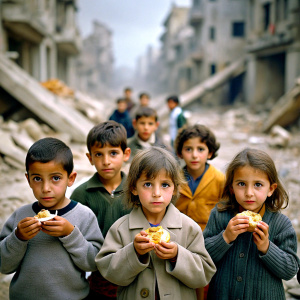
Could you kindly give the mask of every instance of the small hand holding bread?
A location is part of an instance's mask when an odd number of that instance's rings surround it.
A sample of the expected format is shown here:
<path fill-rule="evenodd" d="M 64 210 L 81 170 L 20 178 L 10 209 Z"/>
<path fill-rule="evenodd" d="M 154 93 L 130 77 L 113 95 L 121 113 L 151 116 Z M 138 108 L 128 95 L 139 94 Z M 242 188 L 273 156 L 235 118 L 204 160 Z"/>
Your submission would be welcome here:
<path fill-rule="evenodd" d="M 167 242 L 167 244 L 170 240 L 170 235 L 168 231 L 162 228 L 162 226 L 159 226 L 155 227 L 151 227 L 144 231 L 148 234 L 148 235 L 150 238 L 150 242 L 152 242 L 156 244 L 161 243 L 161 241 Z"/>
<path fill-rule="evenodd" d="M 249 226 L 247 231 L 250 232 L 254 232 L 258 222 L 262 221 L 262 218 L 260 214 L 259 214 L 248 210 L 237 214 L 238 215 L 248 216 L 249 218 Z"/>

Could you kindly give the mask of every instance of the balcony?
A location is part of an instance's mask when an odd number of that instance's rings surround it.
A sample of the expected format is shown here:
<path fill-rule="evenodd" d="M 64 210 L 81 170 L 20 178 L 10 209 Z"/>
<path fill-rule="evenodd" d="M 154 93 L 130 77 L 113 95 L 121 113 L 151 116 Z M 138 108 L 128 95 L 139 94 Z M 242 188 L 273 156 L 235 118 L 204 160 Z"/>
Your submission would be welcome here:
<path fill-rule="evenodd" d="M 2 1 L 2 15 L 4 27 L 19 36 L 25 39 L 35 43 L 39 43 L 47 33 L 47 27 L 43 20 L 43 11 L 41 11 L 41 7 L 39 6 L 39 2 L 28 1 L 24 0 L 20 0 L 16 1 Z"/>
<path fill-rule="evenodd" d="M 201 11 L 200 7 L 193 7 L 190 9 L 189 16 L 189 22 L 191 26 L 196 27 L 200 26 L 203 21 L 204 16 L 203 15 L 202 11 Z"/>
<path fill-rule="evenodd" d="M 75 28 L 71 28 L 63 30 L 62 30 L 58 28 L 57 32 L 54 37 L 56 43 L 59 51 L 72 55 L 76 55 L 79 54 L 80 50 L 81 50 L 82 42 L 80 35 L 77 29 Z"/>
<path fill-rule="evenodd" d="M 248 41 L 248 45 L 246 46 L 246 50 L 251 53 L 265 50 L 282 46 L 284 46 L 293 42 L 294 38 L 292 32 L 289 30 L 283 30 L 280 27 L 281 31 L 277 30 L 274 27 L 273 32 L 266 31 L 258 35 L 252 36 L 251 41 L 249 38 Z"/>

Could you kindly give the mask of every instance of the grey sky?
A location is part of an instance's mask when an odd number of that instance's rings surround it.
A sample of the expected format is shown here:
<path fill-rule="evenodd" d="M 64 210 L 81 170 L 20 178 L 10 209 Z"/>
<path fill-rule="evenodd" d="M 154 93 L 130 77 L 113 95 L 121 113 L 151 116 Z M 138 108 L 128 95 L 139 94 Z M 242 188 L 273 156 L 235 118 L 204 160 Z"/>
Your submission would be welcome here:
<path fill-rule="evenodd" d="M 115 58 L 115 67 L 124 66 L 135 67 L 136 58 L 145 52 L 148 45 L 159 46 L 159 37 L 163 31 L 163 22 L 170 11 L 172 3 L 182 6 L 190 6 L 191 0 L 78 0 L 78 23 L 82 36 L 85 37 L 92 32 L 92 21 L 97 20 L 103 23 L 113 31 L 113 46 Z"/>

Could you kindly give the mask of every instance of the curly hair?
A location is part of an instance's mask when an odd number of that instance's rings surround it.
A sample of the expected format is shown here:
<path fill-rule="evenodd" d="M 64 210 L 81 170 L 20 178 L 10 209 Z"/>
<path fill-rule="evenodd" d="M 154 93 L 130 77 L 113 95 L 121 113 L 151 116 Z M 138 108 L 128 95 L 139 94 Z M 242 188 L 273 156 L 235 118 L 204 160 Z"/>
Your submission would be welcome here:
<path fill-rule="evenodd" d="M 177 155 L 180 156 L 182 155 L 182 151 L 184 143 L 185 142 L 190 139 L 195 138 L 200 138 L 201 142 L 206 144 L 209 150 L 209 153 L 212 153 L 211 157 L 207 159 L 211 160 L 215 158 L 220 147 L 220 143 L 217 142 L 214 133 L 207 127 L 203 125 L 199 124 L 194 125 L 183 128 L 180 129 L 175 140 L 174 147 Z"/>

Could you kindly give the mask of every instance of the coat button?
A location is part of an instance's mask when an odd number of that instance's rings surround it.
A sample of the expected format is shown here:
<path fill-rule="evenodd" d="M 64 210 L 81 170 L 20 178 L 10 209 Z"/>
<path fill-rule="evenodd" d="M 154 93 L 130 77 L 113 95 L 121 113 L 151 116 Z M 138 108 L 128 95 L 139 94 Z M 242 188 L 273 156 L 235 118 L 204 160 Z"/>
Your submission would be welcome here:
<path fill-rule="evenodd" d="M 243 258 L 245 256 L 244 253 L 240 253 L 239 256 L 241 258 Z"/>
<path fill-rule="evenodd" d="M 143 288 L 140 292 L 141 297 L 144 298 L 148 297 L 149 295 L 149 289 L 145 288 Z"/>
<path fill-rule="evenodd" d="M 238 276 L 237 279 L 238 282 L 241 282 L 242 281 L 242 277 L 240 276 Z"/>

